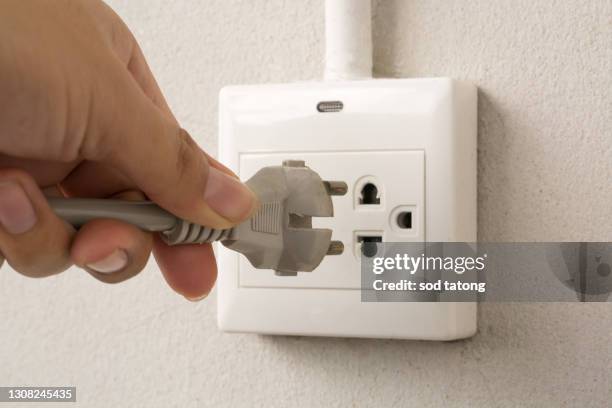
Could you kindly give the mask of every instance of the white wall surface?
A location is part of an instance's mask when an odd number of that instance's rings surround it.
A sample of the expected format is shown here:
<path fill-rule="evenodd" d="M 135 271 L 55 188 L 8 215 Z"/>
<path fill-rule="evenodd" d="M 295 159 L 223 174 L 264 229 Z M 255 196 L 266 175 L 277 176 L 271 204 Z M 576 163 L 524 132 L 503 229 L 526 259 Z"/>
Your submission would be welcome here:
<path fill-rule="evenodd" d="M 28 280 L 5 267 L 0 274 L 0 385 L 77 385 L 79 406 L 106 407 L 286 406 L 551 407 L 558 406 L 605 407 L 612 398 L 612 307 L 608 304 L 483 304 L 480 308 L 480 332 L 471 340 L 448 343 L 278 337 L 218 333 L 215 295 L 195 305 L 171 293 L 153 264 L 141 275 L 121 285 L 105 286 L 77 269 L 46 280 Z M 608 0 L 377 0 L 374 5 L 375 74 L 396 77 L 445 76 L 469 79 L 480 87 L 479 125 L 479 238 L 483 241 L 534 241 L 571 240 L 612 241 L 612 2 Z M 111 5 L 130 24 L 179 120 L 210 152 L 216 151 L 217 93 L 223 85 L 316 79 L 323 73 L 323 0 L 206 0 L 112 0 Z"/>

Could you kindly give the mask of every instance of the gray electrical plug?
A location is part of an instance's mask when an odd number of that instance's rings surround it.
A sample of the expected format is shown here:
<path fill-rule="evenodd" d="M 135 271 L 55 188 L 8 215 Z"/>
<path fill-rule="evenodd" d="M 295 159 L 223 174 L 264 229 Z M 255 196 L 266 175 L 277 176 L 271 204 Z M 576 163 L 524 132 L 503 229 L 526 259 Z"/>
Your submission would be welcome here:
<path fill-rule="evenodd" d="M 294 275 L 299 271 L 311 271 L 318 266 L 326 255 L 342 253 L 343 247 L 341 242 L 331 240 L 332 231 L 328 229 L 312 229 L 312 217 L 333 217 L 332 195 L 346 194 L 347 184 L 340 182 L 325 182 L 302 161 L 285 161 L 282 166 L 263 168 L 246 183 L 258 196 L 261 206 L 252 219 L 237 226 L 223 243 L 226 247 L 244 254 L 255 268 L 273 269 L 280 275 Z"/>
<path fill-rule="evenodd" d="M 341 254 L 344 248 L 341 242 L 331 240 L 332 230 L 312 228 L 312 217 L 333 217 L 333 207 L 331 196 L 347 194 L 347 186 L 345 182 L 325 181 L 302 161 L 285 161 L 282 165 L 263 168 L 250 179 L 246 183 L 258 197 L 261 206 L 251 218 L 231 229 L 220 230 L 198 225 L 176 217 L 151 202 L 137 202 L 101 199 L 49 198 L 50 205 L 59 216 L 77 228 L 95 218 L 108 218 L 127 222 L 147 231 L 160 232 L 160 236 L 170 245 L 205 243 L 220 241 L 227 247 L 243 254 L 256 269 L 274 269 L 279 276 L 294 276 L 299 272 L 310 272 L 320 264 L 325 256 Z"/>

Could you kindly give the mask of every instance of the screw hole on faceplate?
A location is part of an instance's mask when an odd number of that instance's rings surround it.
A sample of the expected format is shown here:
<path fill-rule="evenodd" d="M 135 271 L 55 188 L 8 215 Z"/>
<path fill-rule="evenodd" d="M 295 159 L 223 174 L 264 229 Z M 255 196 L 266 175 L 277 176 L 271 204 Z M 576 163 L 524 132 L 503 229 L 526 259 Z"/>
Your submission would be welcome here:
<path fill-rule="evenodd" d="M 357 242 L 361 244 L 361 251 L 363 255 L 369 258 L 375 256 L 378 248 L 377 243 L 382 243 L 382 236 L 357 236 Z"/>
<path fill-rule="evenodd" d="M 360 193 L 359 204 L 366 205 L 380 205 L 380 198 L 378 188 L 372 183 L 366 183 L 362 188 Z"/>
<path fill-rule="evenodd" d="M 397 219 L 397 223 L 400 228 L 405 229 L 412 229 L 412 212 L 408 211 L 406 211 L 398 214 Z"/>
<path fill-rule="evenodd" d="M 343 107 L 343 103 L 340 101 L 322 101 L 317 104 L 317 111 L 323 113 L 327 113 L 338 112 L 342 111 Z"/>

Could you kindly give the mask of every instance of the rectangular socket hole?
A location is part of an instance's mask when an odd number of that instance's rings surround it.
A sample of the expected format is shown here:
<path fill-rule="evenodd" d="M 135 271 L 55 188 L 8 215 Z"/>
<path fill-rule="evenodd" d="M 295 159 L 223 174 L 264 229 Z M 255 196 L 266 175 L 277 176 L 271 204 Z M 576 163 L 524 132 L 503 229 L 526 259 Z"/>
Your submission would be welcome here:
<path fill-rule="evenodd" d="M 322 101 L 317 104 L 317 111 L 323 113 L 340 112 L 343 108 L 343 103 L 340 101 Z"/>
<path fill-rule="evenodd" d="M 371 183 L 366 183 L 362 188 L 360 194 L 359 200 L 359 204 L 366 205 L 380 205 L 380 197 L 378 189 L 375 184 Z"/>
<path fill-rule="evenodd" d="M 377 243 L 382 243 L 382 236 L 357 236 L 357 242 L 361 244 L 361 251 L 363 255 L 369 258 L 374 256 L 377 252 Z"/>
<path fill-rule="evenodd" d="M 410 211 L 405 211 L 400 213 L 399 213 L 397 217 L 397 224 L 399 228 L 404 229 L 412 229 L 412 212 Z"/>

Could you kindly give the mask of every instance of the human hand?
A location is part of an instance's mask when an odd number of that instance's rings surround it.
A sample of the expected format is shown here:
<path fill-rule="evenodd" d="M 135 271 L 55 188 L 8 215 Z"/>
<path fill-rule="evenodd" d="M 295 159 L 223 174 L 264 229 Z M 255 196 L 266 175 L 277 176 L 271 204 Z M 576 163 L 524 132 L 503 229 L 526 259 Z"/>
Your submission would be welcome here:
<path fill-rule="evenodd" d="M 226 228 L 247 218 L 253 210 L 256 200 L 248 188 L 238 181 L 234 174 L 201 150 L 173 116 L 131 32 L 116 14 L 100 0 L 4 0 L 0 12 L 0 251 L 13 268 L 27 276 L 40 277 L 58 273 L 75 264 L 106 283 L 120 282 L 138 273 L 145 265 L 152 250 L 168 284 L 179 293 L 190 299 L 200 299 L 211 290 L 217 274 L 214 256 L 210 244 L 168 247 L 159 238 L 127 224 L 112 220 L 94 220 L 76 231 L 53 213 L 45 198 L 45 193 L 84 197 L 109 197 L 138 200 L 146 197 L 176 215 L 199 224 L 217 228 Z"/>

